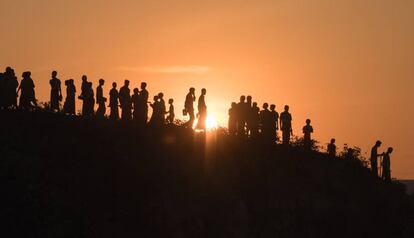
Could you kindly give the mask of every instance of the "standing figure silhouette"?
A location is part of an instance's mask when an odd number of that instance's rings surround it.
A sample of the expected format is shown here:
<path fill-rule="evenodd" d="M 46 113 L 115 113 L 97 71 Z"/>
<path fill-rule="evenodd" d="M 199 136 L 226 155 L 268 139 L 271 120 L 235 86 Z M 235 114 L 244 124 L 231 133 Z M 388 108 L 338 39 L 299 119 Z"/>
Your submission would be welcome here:
<path fill-rule="evenodd" d="M 23 78 L 18 89 L 19 90 L 21 90 L 19 105 L 20 108 L 26 110 L 30 110 L 32 107 L 32 102 L 34 106 L 35 105 L 36 105 L 35 93 L 34 88 L 35 86 L 33 81 L 31 78 L 31 72 L 27 71 L 22 74 L 22 78 Z"/>
<path fill-rule="evenodd" d="M 289 106 L 287 105 L 285 105 L 284 110 L 285 111 L 281 113 L 280 118 L 280 127 L 282 131 L 282 137 L 283 143 L 284 145 L 288 145 L 290 142 L 290 135 L 293 134 L 292 125 L 292 117 L 290 113 L 289 112 Z"/>
<path fill-rule="evenodd" d="M 237 105 L 237 114 L 236 112 L 237 118 L 237 132 L 238 136 L 243 137 L 246 135 L 245 127 L 246 121 L 246 101 L 245 103 L 246 97 L 243 95 L 242 95 L 238 104 Z"/>
<path fill-rule="evenodd" d="M 246 135 L 251 135 L 252 131 L 252 112 L 251 114 L 252 106 L 252 96 L 248 95 L 246 98 L 246 102 L 244 110 L 245 112 L 245 118 L 246 122 L 245 125 L 246 131 Z"/>
<path fill-rule="evenodd" d="M 133 110 L 132 114 L 132 118 L 134 121 L 135 122 L 139 122 L 140 118 L 141 105 L 141 101 L 140 97 L 139 90 L 138 88 L 134 88 L 133 91 L 133 93 L 131 97 L 132 108 Z"/>
<path fill-rule="evenodd" d="M 327 147 L 327 151 L 330 158 L 336 158 L 336 152 L 337 148 L 335 144 L 336 141 L 333 137 Z"/>
<path fill-rule="evenodd" d="M 187 121 L 184 125 L 185 127 L 189 127 L 192 128 L 195 118 L 194 107 L 194 103 L 196 98 L 195 93 L 195 88 L 191 87 L 189 90 L 188 94 L 186 96 L 183 113 L 184 116 L 189 115 L 189 121 Z"/>
<path fill-rule="evenodd" d="M 382 166 L 383 170 L 382 175 L 382 179 L 386 182 L 390 183 L 392 181 L 391 176 L 391 166 L 390 155 L 393 151 L 393 148 L 391 147 L 390 146 L 384 154 L 383 152 L 383 159 Z"/>
<path fill-rule="evenodd" d="M 271 113 L 268 109 L 269 106 L 268 103 L 264 103 L 262 107 L 263 108 L 260 112 L 259 116 L 260 120 L 260 127 L 261 135 L 264 141 L 268 142 L 272 140 L 272 131 L 271 133 L 272 127 L 272 122 Z"/>
<path fill-rule="evenodd" d="M 106 106 L 105 104 L 107 100 L 107 98 L 103 96 L 103 86 L 105 82 L 105 80 L 100 78 L 98 87 L 96 89 L 96 102 L 98 105 L 97 111 L 96 112 L 96 116 L 99 118 L 104 118 L 105 116 L 106 110 Z"/>
<path fill-rule="evenodd" d="M 201 95 L 199 96 L 198 103 L 198 122 L 196 128 L 202 130 L 206 131 L 206 126 L 207 110 L 207 106 L 205 102 L 206 89 L 204 87 L 201 91 Z"/>
<path fill-rule="evenodd" d="M 109 118 L 112 120 L 118 120 L 119 118 L 119 103 L 118 105 L 119 98 L 119 94 L 117 88 L 117 83 L 115 82 L 112 83 L 112 88 L 110 91 L 110 100 L 109 104 L 110 110 L 110 114 Z"/>
<path fill-rule="evenodd" d="M 168 115 L 166 120 L 168 124 L 173 124 L 174 122 L 175 116 L 174 107 L 173 103 L 174 101 L 171 97 L 168 101 L 169 105 Z"/>
<path fill-rule="evenodd" d="M 11 67 L 7 67 L 5 72 L 3 76 L 4 80 L 5 94 L 5 107 L 7 108 L 11 108 L 16 109 L 17 107 L 17 90 L 19 85 L 15 72 Z"/>
<path fill-rule="evenodd" d="M 371 171 L 374 176 L 378 176 L 378 156 L 379 158 L 382 154 L 379 155 L 378 153 L 378 149 L 382 144 L 383 143 L 379 140 L 378 139 L 373 147 L 372 146 L 370 158 L 371 167 Z"/>
<path fill-rule="evenodd" d="M 5 88 L 5 82 L 4 75 L 1 71 L 0 73 L 0 109 L 4 109 L 5 107 L 5 97 L 6 93 Z"/>
<path fill-rule="evenodd" d="M 57 71 L 53 71 L 51 75 L 51 78 L 49 82 L 51 87 L 50 100 L 50 110 L 53 111 L 59 111 L 60 109 L 60 101 L 62 101 L 61 81 L 57 77 Z"/>
<path fill-rule="evenodd" d="M 166 109 L 165 100 L 163 98 L 164 95 L 161 91 L 158 95 L 159 106 L 158 111 L 159 109 L 159 113 L 157 114 L 158 118 L 157 119 L 158 123 L 156 124 L 160 125 L 164 125 L 165 123 L 165 116 L 167 112 Z"/>
<path fill-rule="evenodd" d="M 250 134 L 251 138 L 258 138 L 259 132 L 260 117 L 259 112 L 260 114 L 260 108 L 256 105 L 258 105 L 257 102 L 253 102 L 252 106 L 249 113 L 251 122 L 250 130 L 251 130 Z"/>
<path fill-rule="evenodd" d="M 277 135 L 278 125 L 279 115 L 277 111 L 275 110 L 276 108 L 275 104 L 271 104 L 270 106 L 271 122 L 271 141 L 273 142 L 277 141 Z"/>
<path fill-rule="evenodd" d="M 152 114 L 150 120 L 150 125 L 154 126 L 158 126 L 160 114 L 159 116 L 160 112 L 161 114 L 160 109 L 160 103 L 158 97 L 158 95 L 155 95 L 153 98 L 153 103 L 150 104 L 150 105 L 152 108 Z"/>
<path fill-rule="evenodd" d="M 142 82 L 141 85 L 141 91 L 139 92 L 140 98 L 139 96 L 140 101 L 139 112 L 139 122 L 141 125 L 145 125 L 147 123 L 148 119 L 148 100 L 149 94 L 147 90 L 146 91 L 147 84 L 144 82 Z"/>
<path fill-rule="evenodd" d="M 236 135 L 237 127 L 236 109 L 237 105 L 235 102 L 232 102 L 231 105 L 231 107 L 228 112 L 229 116 L 228 123 L 228 127 L 229 135 L 234 136 Z"/>
<path fill-rule="evenodd" d="M 94 108 L 95 100 L 94 95 L 93 86 L 92 82 L 87 82 L 83 98 L 84 110 L 85 108 L 84 116 L 92 116 L 94 113 Z"/>
<path fill-rule="evenodd" d="M 75 98 L 76 90 L 73 79 L 70 79 L 65 81 L 66 91 L 66 96 L 64 104 L 64 112 L 70 115 L 75 115 L 76 111 L 75 110 Z"/>
<path fill-rule="evenodd" d="M 87 76 L 85 75 L 82 76 L 81 93 L 78 98 L 81 100 L 82 100 L 82 115 L 86 115 L 88 110 L 87 100 L 85 100 L 85 95 L 87 95 L 88 88 L 89 82 L 87 80 Z"/>
<path fill-rule="evenodd" d="M 304 138 L 304 146 L 306 150 L 311 150 L 312 146 L 311 132 L 312 134 L 313 132 L 313 127 L 310 125 L 311 121 L 312 120 L 308 119 L 306 121 L 306 125 L 304 126 L 302 132 L 303 130 Z"/>
<path fill-rule="evenodd" d="M 123 120 L 127 121 L 131 119 L 131 99 L 129 85 L 129 80 L 125 80 L 124 82 L 124 86 L 120 88 L 119 95 L 119 99 L 122 111 L 121 118 Z"/>

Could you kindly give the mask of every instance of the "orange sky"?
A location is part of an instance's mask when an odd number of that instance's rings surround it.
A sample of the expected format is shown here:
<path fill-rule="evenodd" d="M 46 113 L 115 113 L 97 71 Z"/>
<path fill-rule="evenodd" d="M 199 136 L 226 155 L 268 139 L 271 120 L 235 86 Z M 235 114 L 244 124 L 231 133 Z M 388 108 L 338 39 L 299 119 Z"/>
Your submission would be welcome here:
<path fill-rule="evenodd" d="M 149 84 L 150 93 L 163 92 L 167 98 L 174 98 L 178 116 L 181 111 L 185 94 L 190 86 L 205 87 L 209 90 L 206 98 L 209 112 L 214 113 L 221 125 L 226 124 L 227 109 L 231 101 L 236 101 L 241 94 L 250 94 L 260 105 L 264 102 L 275 103 L 279 112 L 285 104 L 289 104 L 294 118 L 294 131 L 298 135 L 307 117 L 312 119 L 316 139 L 326 144 L 331 137 L 336 137 L 339 147 L 344 143 L 361 146 L 366 153 L 378 138 L 384 142 L 382 150 L 391 145 L 396 148 L 393 157 L 393 175 L 399 178 L 414 178 L 414 141 L 414 124 L 409 120 L 413 117 L 414 63 L 414 1 L 364 0 L 306 0 L 259 0 L 255 1 L 185 0 L 119 0 L 115 1 L 89 0 L 2 0 L 0 20 L 1 37 L 0 52 L 0 68 L 12 65 L 20 77 L 22 71 L 31 70 L 39 100 L 46 101 L 49 96 L 48 80 L 51 70 L 58 70 L 60 79 L 74 78 L 79 90 L 81 74 L 87 74 L 94 83 L 101 77 L 108 82 L 105 89 L 109 91 L 109 83 L 113 81 L 121 82 L 127 77 L 135 88 L 143 80 Z"/>

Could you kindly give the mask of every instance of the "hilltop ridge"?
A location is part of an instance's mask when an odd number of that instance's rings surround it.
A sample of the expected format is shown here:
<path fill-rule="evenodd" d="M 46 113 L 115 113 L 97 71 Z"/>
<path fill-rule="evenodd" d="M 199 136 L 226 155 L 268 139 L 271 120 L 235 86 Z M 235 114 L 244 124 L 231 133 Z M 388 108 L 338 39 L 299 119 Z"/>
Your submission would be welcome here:
<path fill-rule="evenodd" d="M 206 135 L 176 126 L 162 128 L 138 127 L 133 124 L 68 116 L 43 112 L 18 112 L 0 111 L 0 138 L 0 173 L 2 188 L 0 217 L 5 228 L 0 233 L 5 237 L 17 236 L 32 237 L 128 237 L 132 236 L 149 237 L 412 237 L 414 233 L 414 212 L 413 198 L 406 194 L 404 185 L 397 183 L 388 184 L 372 176 L 359 160 L 332 159 L 320 152 L 306 152 L 298 148 L 264 144 L 259 141 L 241 140 L 230 137 L 219 130 Z"/>

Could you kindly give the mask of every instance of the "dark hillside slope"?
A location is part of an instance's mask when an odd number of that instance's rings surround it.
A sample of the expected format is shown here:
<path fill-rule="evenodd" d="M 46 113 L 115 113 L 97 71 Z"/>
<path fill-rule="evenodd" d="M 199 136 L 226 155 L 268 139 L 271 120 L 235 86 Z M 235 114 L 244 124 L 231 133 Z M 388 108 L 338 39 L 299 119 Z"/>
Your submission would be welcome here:
<path fill-rule="evenodd" d="M 386 184 L 370 175 L 357 161 L 331 160 L 321 153 L 304 153 L 297 149 L 265 145 L 258 142 L 241 141 L 229 138 L 218 132 L 207 136 L 177 127 L 163 129 L 137 128 L 131 125 L 45 113 L 0 112 L 0 197 L 1 237 L 212 237 L 413 237 L 414 224 L 413 203 L 400 184 Z"/>

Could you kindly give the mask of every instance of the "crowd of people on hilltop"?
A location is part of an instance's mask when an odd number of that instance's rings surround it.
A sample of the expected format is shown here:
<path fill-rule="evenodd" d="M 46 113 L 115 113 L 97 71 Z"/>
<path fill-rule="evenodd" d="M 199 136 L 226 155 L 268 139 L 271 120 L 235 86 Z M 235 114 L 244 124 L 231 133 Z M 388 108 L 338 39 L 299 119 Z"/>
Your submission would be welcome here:
<path fill-rule="evenodd" d="M 261 110 L 256 102 L 252 102 L 252 96 L 241 96 L 238 103 L 232 102 L 228 114 L 228 131 L 230 136 L 255 139 L 260 138 L 264 141 L 274 144 L 278 139 L 277 131 L 280 130 L 282 134 L 282 145 L 289 145 L 293 134 L 292 125 L 292 117 L 288 105 L 284 105 L 284 111 L 279 114 L 276 110 L 276 104 L 263 103 Z M 118 89 L 117 83 L 113 82 L 109 94 L 109 119 L 113 120 L 132 121 L 139 125 L 161 126 L 175 123 L 174 101 L 171 97 L 168 101 L 169 107 L 167 111 L 163 92 L 154 95 L 152 102 L 148 102 L 149 96 L 146 82 L 141 82 L 140 89 L 134 88 L 131 93 L 129 80 L 125 80 L 123 86 Z M 30 71 L 23 72 L 20 84 L 12 67 L 7 67 L 4 73 L 0 73 L 0 109 L 14 109 L 31 110 L 37 107 L 37 102 L 35 94 L 35 85 Z M 105 119 L 107 98 L 103 95 L 104 79 L 100 79 L 96 88 L 96 97 L 93 88 L 93 83 L 88 80 L 87 75 L 82 76 L 81 90 L 78 99 L 82 100 L 81 115 L 87 117 L 94 116 Z M 76 115 L 76 87 L 73 79 L 65 80 L 66 94 L 62 110 L 60 107 L 63 97 L 61 81 L 57 76 L 57 71 L 52 71 L 49 83 L 51 89 L 49 107 L 52 112 L 62 112 L 69 115 Z M 205 99 L 207 91 L 203 88 L 198 99 L 197 114 L 195 114 L 194 104 L 196 100 L 196 89 L 191 87 L 185 98 L 183 115 L 189 117 L 188 121 L 183 124 L 184 127 L 206 130 L 207 107 Z M 391 181 L 390 156 L 393 150 L 390 146 L 385 153 L 378 154 L 377 150 L 382 144 L 378 140 L 371 151 L 371 170 L 374 176 L 378 176 L 378 157 L 383 158 L 380 176 L 386 181 Z M 313 143 L 311 135 L 314 131 L 310 119 L 306 119 L 306 124 L 303 128 L 303 145 L 306 150 L 311 150 Z M 327 148 L 328 155 L 332 158 L 337 158 L 335 139 L 332 139 Z M 152 116 L 148 119 L 149 105 L 152 109 Z M 95 112 L 95 103 L 97 108 Z"/>

